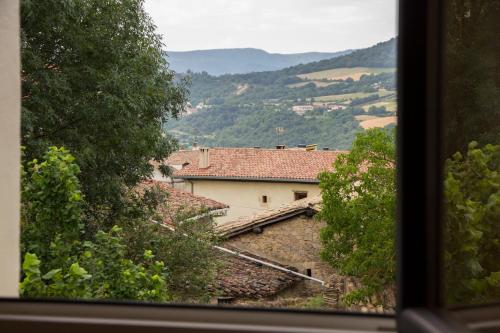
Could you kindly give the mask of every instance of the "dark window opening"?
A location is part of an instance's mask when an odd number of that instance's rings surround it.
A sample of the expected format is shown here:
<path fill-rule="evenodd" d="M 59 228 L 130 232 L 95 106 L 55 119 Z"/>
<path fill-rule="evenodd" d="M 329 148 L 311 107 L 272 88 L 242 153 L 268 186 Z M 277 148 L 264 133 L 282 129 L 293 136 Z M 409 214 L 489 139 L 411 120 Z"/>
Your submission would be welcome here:
<path fill-rule="evenodd" d="M 294 200 L 298 200 L 302 199 L 307 198 L 307 192 L 294 192 Z"/>
<path fill-rule="evenodd" d="M 268 197 L 267 199 L 267 195 L 263 195 L 262 197 L 262 201 L 263 203 L 267 203 Z"/>
<path fill-rule="evenodd" d="M 312 276 L 312 270 L 308 268 L 307 270 L 306 268 L 306 275 L 310 277 Z"/>

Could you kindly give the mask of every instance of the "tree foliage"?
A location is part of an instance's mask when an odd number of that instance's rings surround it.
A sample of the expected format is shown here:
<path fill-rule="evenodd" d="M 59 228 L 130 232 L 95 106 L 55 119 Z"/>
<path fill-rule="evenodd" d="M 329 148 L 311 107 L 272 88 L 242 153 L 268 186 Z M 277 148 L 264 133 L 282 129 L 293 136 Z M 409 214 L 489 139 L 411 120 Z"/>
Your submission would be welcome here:
<path fill-rule="evenodd" d="M 339 156 L 334 163 L 334 171 L 320 174 L 320 187 L 322 191 L 323 205 L 319 218 L 327 222 L 321 233 L 323 247 L 321 257 L 341 273 L 358 278 L 362 284 L 361 288 L 347 295 L 344 300 L 348 303 L 366 301 L 376 295 L 381 296 L 395 284 L 395 150 L 394 135 L 381 129 L 372 129 L 357 135 L 350 152 Z M 377 301 L 384 302 L 384 297 L 379 297 Z"/>
<path fill-rule="evenodd" d="M 444 229 L 445 267 L 446 278 L 445 285 L 447 301 L 451 304 L 468 304 L 492 302 L 500 299 L 500 263 L 498 256 L 500 249 L 500 145 L 486 145 L 481 147 L 475 142 L 471 142 L 465 156 L 458 152 L 446 162 L 445 187 L 445 225 Z"/>
<path fill-rule="evenodd" d="M 97 231 L 94 241 L 82 241 L 81 205 L 83 200 L 80 191 L 80 186 L 77 176 L 79 169 L 73 156 L 64 148 L 51 147 L 40 163 L 36 160 L 29 163 L 30 168 L 23 173 L 22 218 L 22 240 L 24 259 L 22 267 L 24 276 L 20 285 L 20 294 L 25 297 L 51 297 L 127 299 L 164 301 L 169 299 L 165 269 L 162 261 L 153 261 L 154 255 L 151 250 L 143 250 L 143 262 L 135 262 L 127 257 L 127 248 L 121 229 L 115 225 L 109 232 Z"/>
<path fill-rule="evenodd" d="M 81 169 L 79 177 L 87 205 L 95 210 L 105 206 L 111 209 L 99 211 L 108 213 L 104 221 L 110 221 L 122 206 L 123 186 L 132 186 L 152 171 L 149 160 L 165 158 L 175 147 L 175 142 L 163 133 L 162 126 L 169 116 L 176 116 L 183 108 L 187 93 L 183 85 L 174 83 L 173 73 L 169 70 L 162 54 L 162 38 L 155 33 L 155 26 L 144 10 L 142 0 L 58 0 L 36 1 L 23 0 L 21 6 L 22 110 L 22 141 L 28 161 L 41 156 L 49 146 L 63 146 L 71 150 L 78 161 Z"/>
<path fill-rule="evenodd" d="M 498 40 L 500 35 L 500 2 L 489 0 L 452 0 L 446 2 L 445 13 L 446 17 L 445 54 L 446 61 L 443 96 L 445 131 L 444 150 L 445 156 L 450 157 L 459 150 L 464 155 L 471 141 L 477 141 L 481 146 L 489 143 L 500 144 L 500 94 L 498 93 L 500 85 L 500 44 L 492 41 Z"/>

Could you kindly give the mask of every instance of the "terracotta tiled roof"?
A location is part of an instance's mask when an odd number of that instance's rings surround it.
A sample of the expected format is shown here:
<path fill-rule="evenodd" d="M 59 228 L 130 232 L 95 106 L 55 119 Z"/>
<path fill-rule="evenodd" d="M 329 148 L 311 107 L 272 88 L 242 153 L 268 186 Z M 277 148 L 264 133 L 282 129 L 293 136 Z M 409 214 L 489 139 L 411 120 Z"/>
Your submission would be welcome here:
<path fill-rule="evenodd" d="M 322 201 L 321 196 L 313 196 L 315 197 L 301 199 L 281 206 L 275 209 L 266 210 L 250 216 L 243 217 L 221 224 L 216 227 L 217 232 L 223 237 L 227 237 L 228 238 L 243 233 L 253 229 L 253 228 L 279 222 L 289 217 L 304 213 L 308 210 L 315 212 L 318 212 Z"/>
<path fill-rule="evenodd" d="M 264 298 L 272 296 L 302 280 L 302 278 L 286 272 L 256 263 L 246 259 L 229 254 L 219 253 L 219 259 L 222 265 L 218 271 L 215 283 L 215 287 L 222 296 L 229 297 L 253 299 Z M 280 264 L 258 257 L 252 254 L 243 253 L 252 257 L 276 264 L 288 269 L 295 270 L 293 267 L 284 266 Z"/>
<path fill-rule="evenodd" d="M 147 189 L 157 186 L 168 193 L 168 196 L 166 200 L 166 205 L 159 207 L 158 211 L 163 218 L 163 222 L 169 224 L 172 222 L 172 218 L 182 212 L 195 215 L 205 209 L 211 211 L 221 209 L 229 208 L 229 206 L 223 203 L 218 202 L 212 199 L 207 198 L 176 189 L 170 186 L 166 181 L 146 180 L 137 186 L 137 189 L 142 192 Z"/>
<path fill-rule="evenodd" d="M 184 178 L 195 178 L 212 177 L 234 179 L 252 179 L 275 180 L 307 182 L 316 182 L 319 173 L 326 170 L 332 170 L 332 163 L 340 153 L 345 153 L 338 151 L 314 151 L 279 149 L 234 148 L 233 148 L 209 148 L 209 167 L 200 169 L 198 161 L 194 161 L 182 169 L 175 172 L 173 177 Z"/>
<path fill-rule="evenodd" d="M 181 150 L 174 152 L 165 160 L 164 164 L 169 165 L 181 165 L 186 163 L 193 164 L 198 164 L 198 157 L 199 151 L 195 150 Z"/>

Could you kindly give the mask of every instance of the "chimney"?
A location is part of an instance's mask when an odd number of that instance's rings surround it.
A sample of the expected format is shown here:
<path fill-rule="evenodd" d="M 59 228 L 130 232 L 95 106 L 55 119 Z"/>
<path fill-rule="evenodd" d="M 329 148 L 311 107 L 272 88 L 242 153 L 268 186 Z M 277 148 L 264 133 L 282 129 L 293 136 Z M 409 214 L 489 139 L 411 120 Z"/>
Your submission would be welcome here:
<path fill-rule="evenodd" d="M 199 150 L 198 142 L 193 142 L 192 146 L 192 150 Z"/>
<path fill-rule="evenodd" d="M 329 151 L 331 149 L 328 147 L 323 147 L 324 152 L 325 151 Z"/>
<path fill-rule="evenodd" d="M 210 164 L 209 161 L 209 148 L 199 148 L 199 168 L 208 168 Z"/>
<path fill-rule="evenodd" d="M 281 150 L 285 149 L 285 145 L 276 145 L 276 149 L 281 149 Z"/>

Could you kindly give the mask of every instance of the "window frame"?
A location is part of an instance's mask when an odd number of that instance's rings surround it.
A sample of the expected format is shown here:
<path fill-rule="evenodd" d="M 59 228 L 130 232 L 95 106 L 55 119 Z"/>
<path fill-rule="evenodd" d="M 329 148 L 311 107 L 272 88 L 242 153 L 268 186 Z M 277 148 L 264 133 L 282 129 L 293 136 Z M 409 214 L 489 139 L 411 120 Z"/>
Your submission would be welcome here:
<path fill-rule="evenodd" d="M 308 191 L 293 191 L 294 197 L 294 201 L 295 201 L 307 198 L 308 196 Z M 301 197 L 299 196 L 304 195 L 306 196 Z M 298 198 L 299 197 L 301 198 Z"/>
<path fill-rule="evenodd" d="M 398 191 L 397 218 L 397 324 L 399 332 L 470 332 L 472 328 L 500 329 L 500 305 L 494 304 L 458 309 L 445 307 L 442 255 L 443 251 L 442 236 L 442 228 L 443 168 L 445 159 L 442 153 L 442 92 L 444 53 L 444 0 L 399 0 L 398 75 L 397 174 Z"/>
<path fill-rule="evenodd" d="M 453 310 L 444 310 L 442 299 L 442 273 L 440 269 L 440 196 L 442 192 L 440 175 L 442 160 L 439 147 L 440 137 L 440 90 L 442 54 L 441 50 L 442 0 L 399 0 L 398 71 L 398 215 L 397 257 L 398 263 L 398 289 L 397 320 L 398 330 L 402 332 L 467 332 L 464 322 L 472 323 L 471 327 L 487 327 L 488 322 L 498 326 L 498 305 Z M 176 332 L 212 332 L 221 331 L 244 332 L 272 332 L 393 331 L 394 317 L 386 315 L 339 312 L 301 311 L 286 309 L 269 309 L 193 306 L 165 304 L 141 304 L 129 302 L 83 302 L 63 300 L 25 300 L 0 298 L 0 329 L 7 331 L 60 331 L 87 332 L 91 329 L 96 332 L 131 332 L 141 329 L 147 332 L 165 331 Z M 19 152 L 19 144 L 8 146 L 7 142 L 19 142 L 19 132 L 13 131 L 3 135 L 10 140 L 2 142 L 2 149 L 9 152 L 9 163 L 0 164 L 0 172 L 18 171 L 19 156 L 13 151 Z M 17 86 L 17 106 L 9 110 L 0 104 L 2 118 L 8 112 L 11 117 L 20 117 L 20 90 Z M 0 33 L 15 34 L 18 39 L 19 25 L 18 21 L 0 24 Z M 15 214 L 19 212 L 18 196 L 13 195 L 12 204 L 2 204 L 1 209 Z M 0 0 L 0 8 L 19 9 L 19 0 Z M 18 76 L 0 76 L 0 81 L 20 84 L 18 65 L 13 67 Z M 5 191 L 19 191 L 14 185 Z M 10 54 L 19 54 L 18 49 Z"/>

